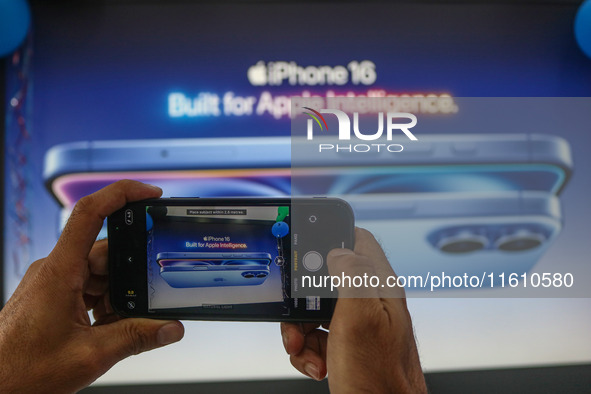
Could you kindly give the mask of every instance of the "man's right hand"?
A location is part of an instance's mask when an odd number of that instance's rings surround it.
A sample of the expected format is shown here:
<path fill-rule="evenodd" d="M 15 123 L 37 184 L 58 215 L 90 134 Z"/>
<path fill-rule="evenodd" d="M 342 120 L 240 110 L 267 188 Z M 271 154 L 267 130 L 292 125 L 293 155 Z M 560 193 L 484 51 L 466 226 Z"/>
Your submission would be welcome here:
<path fill-rule="evenodd" d="M 375 288 L 344 288 L 339 288 L 339 298 L 327 333 L 316 324 L 304 324 L 282 323 L 281 328 L 284 345 L 293 366 L 301 372 L 317 380 L 323 379 L 327 373 L 331 393 L 357 393 L 361 392 L 382 393 L 426 393 L 427 389 L 421 368 L 410 316 L 403 293 L 398 290 Z M 380 246 L 371 233 L 362 229 L 356 229 L 355 250 L 335 249 L 328 254 L 327 261 L 330 275 L 377 275 L 383 280 L 394 273 Z"/>

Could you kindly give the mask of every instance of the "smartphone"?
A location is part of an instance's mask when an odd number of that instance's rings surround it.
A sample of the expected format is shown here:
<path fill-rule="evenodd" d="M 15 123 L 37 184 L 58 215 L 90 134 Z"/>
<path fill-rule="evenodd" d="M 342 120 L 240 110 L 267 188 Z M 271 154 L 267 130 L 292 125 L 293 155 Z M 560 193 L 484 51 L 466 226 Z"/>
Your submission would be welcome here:
<path fill-rule="evenodd" d="M 329 152 L 299 153 L 309 145 L 287 137 L 218 139 L 175 139 L 84 141 L 56 145 L 46 152 L 43 175 L 47 189 L 62 207 L 71 208 L 79 199 L 121 179 L 134 179 L 160 186 L 168 196 L 198 196 L 203 197 L 234 196 L 289 196 L 318 195 L 385 194 L 415 192 L 457 192 L 470 191 L 495 192 L 501 190 L 538 190 L 560 195 L 573 171 L 569 143 L 558 136 L 529 134 L 451 134 L 447 135 L 421 135 L 420 140 L 411 144 L 402 139 L 393 139 L 391 143 L 404 142 L 404 151 L 396 154 L 386 152 L 346 155 Z"/>
<path fill-rule="evenodd" d="M 292 291 L 292 283 L 297 283 L 300 276 L 308 274 L 327 275 L 326 254 L 334 248 L 354 248 L 354 217 L 350 207 L 344 200 L 329 198 L 166 198 L 131 203 L 108 217 L 110 300 L 115 311 L 123 316 L 194 320 L 281 321 L 327 321 L 331 318 L 336 298 L 310 294 L 299 296 L 297 290 Z M 312 254 L 316 257 L 312 264 L 306 264 L 301 257 Z"/>
<path fill-rule="evenodd" d="M 121 179 L 133 179 L 161 186 L 165 196 L 196 196 L 205 197 L 236 196 L 265 197 L 314 195 L 341 196 L 380 194 L 385 197 L 402 193 L 490 193 L 509 190 L 545 191 L 557 195 L 565 188 L 572 171 L 572 161 L 568 141 L 551 135 L 521 134 L 451 134 L 447 135 L 423 135 L 417 143 L 410 144 L 402 139 L 391 141 L 404 143 L 405 150 L 394 155 L 387 152 L 377 154 L 341 155 L 334 152 L 300 153 L 309 145 L 287 137 L 214 139 L 205 138 L 181 139 L 82 141 L 55 145 L 45 154 L 44 177 L 47 188 L 62 208 L 56 224 L 56 233 L 61 232 L 77 200 Z M 99 237 L 107 236 L 104 227 Z"/>
<path fill-rule="evenodd" d="M 258 253 L 254 252 L 246 253 L 172 252 L 162 252 L 157 254 L 156 260 L 160 268 L 160 275 L 171 287 L 180 288 L 230 286 L 249 286 L 262 284 L 270 273 L 271 255 L 267 253 Z"/>

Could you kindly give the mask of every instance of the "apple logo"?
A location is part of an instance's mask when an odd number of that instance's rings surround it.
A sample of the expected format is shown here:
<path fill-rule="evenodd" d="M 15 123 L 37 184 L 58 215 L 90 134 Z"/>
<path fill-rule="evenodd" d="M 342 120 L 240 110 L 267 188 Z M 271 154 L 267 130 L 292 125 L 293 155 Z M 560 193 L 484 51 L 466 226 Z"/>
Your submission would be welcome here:
<path fill-rule="evenodd" d="M 250 83 L 255 86 L 262 86 L 267 84 L 267 69 L 264 61 L 260 61 L 256 63 L 258 64 L 252 66 L 248 69 L 247 76 Z"/>

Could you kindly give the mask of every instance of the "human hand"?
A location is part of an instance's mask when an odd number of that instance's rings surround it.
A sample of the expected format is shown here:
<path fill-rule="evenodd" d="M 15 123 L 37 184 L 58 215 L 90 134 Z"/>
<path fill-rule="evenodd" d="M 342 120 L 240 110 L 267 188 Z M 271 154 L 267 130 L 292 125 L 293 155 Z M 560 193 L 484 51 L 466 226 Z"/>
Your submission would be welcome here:
<path fill-rule="evenodd" d="M 63 232 L 52 252 L 48 256 L 33 263 L 10 299 L 0 312 L 0 358 L 3 362 L 0 371 L 0 392 L 74 392 L 86 386 L 103 374 L 116 363 L 126 357 L 178 341 L 185 334 L 181 322 L 146 319 L 121 319 L 113 313 L 108 299 L 107 240 L 95 242 L 105 217 L 132 201 L 159 197 L 162 192 L 159 188 L 133 181 L 120 181 L 84 198 L 77 203 Z M 92 308 L 95 322 L 92 326 L 88 313 Z"/>
<path fill-rule="evenodd" d="M 328 372 L 329 390 L 334 393 L 384 392 L 401 393 L 423 393 L 427 391 L 404 294 L 400 289 L 378 288 L 351 288 L 341 287 L 332 319 L 327 332 L 314 323 L 282 323 L 281 328 L 284 345 L 293 366 L 304 374 L 318 380 L 323 379 Z M 328 254 L 327 263 L 331 275 L 377 275 L 382 281 L 394 273 L 380 246 L 370 232 L 357 228 L 355 235 L 355 250 L 335 249 Z"/>

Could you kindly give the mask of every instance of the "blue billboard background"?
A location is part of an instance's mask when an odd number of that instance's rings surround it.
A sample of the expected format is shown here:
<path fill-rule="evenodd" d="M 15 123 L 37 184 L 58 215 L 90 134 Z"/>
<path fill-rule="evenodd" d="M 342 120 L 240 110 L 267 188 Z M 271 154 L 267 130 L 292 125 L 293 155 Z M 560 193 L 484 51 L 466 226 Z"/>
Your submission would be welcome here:
<path fill-rule="evenodd" d="M 316 3 L 196 4 L 178 3 L 163 5 L 145 3 L 73 6 L 37 5 L 33 8 L 32 38 L 19 60 L 11 58 L 7 66 L 7 112 L 4 244 L 5 298 L 9 296 L 29 263 L 48 254 L 59 234 L 61 208 L 48 189 L 43 175 L 45 153 L 56 145 L 81 141 L 135 139 L 220 138 L 253 137 L 290 136 L 290 120 L 285 99 L 292 95 L 404 95 L 468 97 L 588 97 L 591 92 L 591 61 L 578 47 L 572 30 L 577 4 L 423 4 L 345 3 L 339 5 Z M 564 193 L 567 220 L 579 214 L 572 207 L 584 206 L 584 178 L 574 178 Z M 586 138 L 570 142 L 578 170 L 587 168 Z M 11 103 L 27 83 L 22 125 Z M 332 78 L 332 83 L 311 83 L 321 75 Z M 455 115 L 433 114 L 434 123 Z M 254 68 L 263 64 L 265 78 Z M 193 107 L 194 117 L 185 105 L 189 99 Z M 291 70 L 273 69 L 278 64 Z"/>

